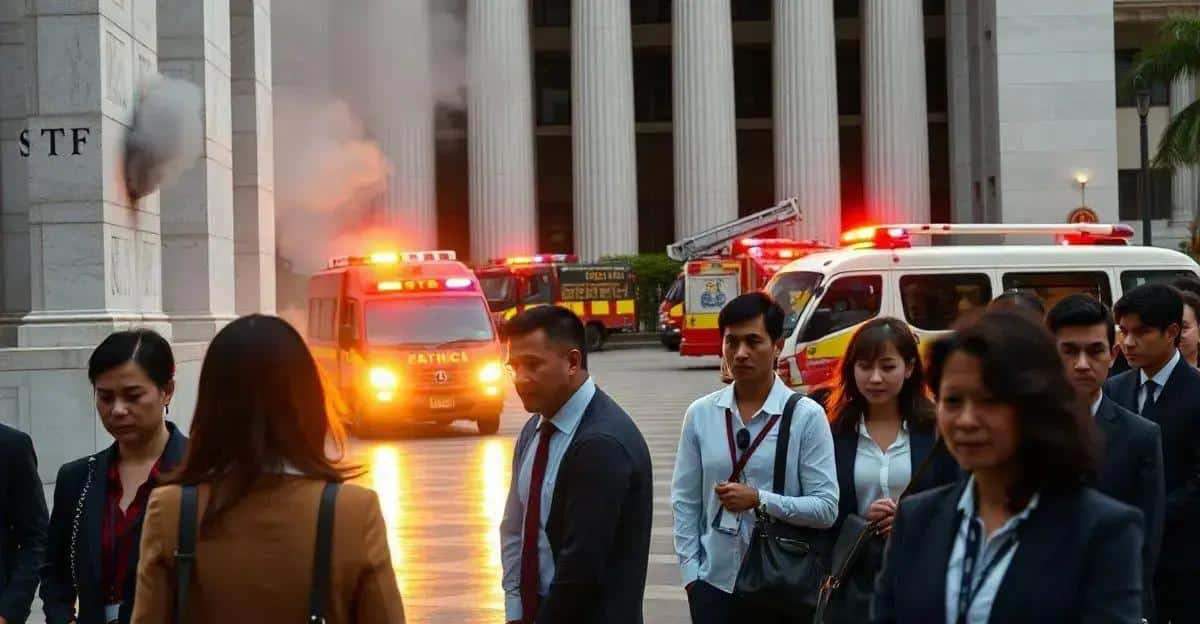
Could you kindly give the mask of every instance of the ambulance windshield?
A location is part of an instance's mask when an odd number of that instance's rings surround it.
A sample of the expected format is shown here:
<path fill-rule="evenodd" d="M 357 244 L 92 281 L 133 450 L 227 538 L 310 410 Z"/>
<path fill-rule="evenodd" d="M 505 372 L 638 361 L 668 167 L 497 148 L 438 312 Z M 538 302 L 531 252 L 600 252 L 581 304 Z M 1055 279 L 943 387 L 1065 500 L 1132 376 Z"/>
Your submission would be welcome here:
<path fill-rule="evenodd" d="M 489 315 L 482 302 L 475 297 L 449 298 L 407 298 L 369 301 L 365 308 L 365 327 L 368 344 L 379 346 L 420 345 L 437 345 L 449 342 L 490 341 L 494 335 Z"/>
<path fill-rule="evenodd" d="M 793 271 L 778 274 L 767 284 L 766 290 L 780 305 L 785 312 L 784 336 L 790 336 L 798 323 L 808 303 L 812 300 L 814 291 L 819 286 L 823 276 L 819 273 L 804 271 Z"/>

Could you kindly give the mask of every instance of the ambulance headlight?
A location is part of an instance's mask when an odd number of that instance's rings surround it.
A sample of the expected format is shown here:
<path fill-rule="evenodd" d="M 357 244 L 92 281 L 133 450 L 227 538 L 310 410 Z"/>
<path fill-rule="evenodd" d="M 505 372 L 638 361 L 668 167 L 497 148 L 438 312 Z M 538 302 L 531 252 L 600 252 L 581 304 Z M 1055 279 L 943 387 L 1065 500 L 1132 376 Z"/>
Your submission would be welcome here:
<path fill-rule="evenodd" d="M 479 381 L 486 384 L 492 384 L 500 381 L 503 375 L 503 370 L 499 362 L 488 362 L 479 372 Z"/>
<path fill-rule="evenodd" d="M 369 370 L 368 380 L 372 388 L 381 392 L 387 392 L 394 391 L 398 385 L 398 377 L 392 370 L 382 367 L 374 367 Z"/>

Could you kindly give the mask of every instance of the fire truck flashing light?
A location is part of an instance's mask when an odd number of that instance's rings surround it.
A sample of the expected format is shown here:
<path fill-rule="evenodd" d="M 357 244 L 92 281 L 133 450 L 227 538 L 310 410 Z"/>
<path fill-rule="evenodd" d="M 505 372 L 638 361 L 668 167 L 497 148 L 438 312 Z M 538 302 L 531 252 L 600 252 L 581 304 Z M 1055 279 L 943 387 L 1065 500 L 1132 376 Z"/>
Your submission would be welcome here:
<path fill-rule="evenodd" d="M 489 262 L 494 265 L 522 265 L 552 263 L 571 263 L 579 261 L 576 255 L 570 254 L 539 254 L 532 256 L 525 256 L 493 259 Z"/>

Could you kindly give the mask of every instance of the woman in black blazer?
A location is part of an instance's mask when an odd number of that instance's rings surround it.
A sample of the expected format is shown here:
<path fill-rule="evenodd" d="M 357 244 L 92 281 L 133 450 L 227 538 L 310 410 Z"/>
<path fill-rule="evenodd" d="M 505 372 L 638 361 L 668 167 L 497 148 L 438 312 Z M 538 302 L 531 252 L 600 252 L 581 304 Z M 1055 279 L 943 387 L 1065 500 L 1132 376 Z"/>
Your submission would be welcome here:
<path fill-rule="evenodd" d="M 835 540 L 849 515 L 856 514 L 883 527 L 850 568 L 840 588 L 834 593 L 825 618 L 826 624 L 857 624 L 867 620 L 875 578 L 882 564 L 883 547 L 901 494 L 918 492 L 955 481 L 959 475 L 956 463 L 936 441 L 933 404 L 927 395 L 917 340 L 905 322 L 884 316 L 865 323 L 851 339 L 828 397 L 839 486 L 839 514 L 830 532 Z M 919 471 L 928 459 L 929 464 L 923 472 Z"/>
<path fill-rule="evenodd" d="M 1011 622 L 1080 623 L 1133 623 L 1141 621 L 1142 533 L 1140 512 L 1083 486 L 1095 462 L 1096 433 L 1086 405 L 1076 399 L 1047 329 L 1018 312 L 988 312 L 933 347 L 929 378 L 937 396 L 937 426 L 949 450 L 970 479 L 907 498 L 897 513 L 873 603 L 872 621 L 881 624 L 960 622 L 966 624 Z"/>
<path fill-rule="evenodd" d="M 88 370 L 101 423 L 116 442 L 101 452 L 67 463 L 58 472 L 47 539 L 46 560 L 41 573 L 41 595 L 47 624 L 90 624 L 129 623 L 132 611 L 142 522 L 148 497 L 158 478 L 180 463 L 186 451 L 186 437 L 164 417 L 173 396 L 175 365 L 170 345 L 160 335 L 146 329 L 111 334 L 91 355 Z"/>

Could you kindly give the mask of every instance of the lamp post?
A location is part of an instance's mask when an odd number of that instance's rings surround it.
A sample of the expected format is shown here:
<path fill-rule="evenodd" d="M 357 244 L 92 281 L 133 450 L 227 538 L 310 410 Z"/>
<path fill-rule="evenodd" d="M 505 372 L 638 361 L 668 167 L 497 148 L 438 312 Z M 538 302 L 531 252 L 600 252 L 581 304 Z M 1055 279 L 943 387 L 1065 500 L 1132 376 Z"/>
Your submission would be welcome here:
<path fill-rule="evenodd" d="M 1142 222 L 1142 234 L 1143 246 L 1151 246 L 1151 224 L 1150 211 L 1151 207 L 1150 192 L 1148 141 L 1148 128 L 1147 121 L 1151 100 L 1151 92 L 1144 79 L 1139 76 L 1134 80 L 1136 106 L 1139 117 L 1141 166 L 1138 181 L 1138 200 L 1139 212 Z"/>

